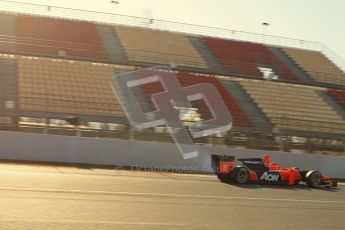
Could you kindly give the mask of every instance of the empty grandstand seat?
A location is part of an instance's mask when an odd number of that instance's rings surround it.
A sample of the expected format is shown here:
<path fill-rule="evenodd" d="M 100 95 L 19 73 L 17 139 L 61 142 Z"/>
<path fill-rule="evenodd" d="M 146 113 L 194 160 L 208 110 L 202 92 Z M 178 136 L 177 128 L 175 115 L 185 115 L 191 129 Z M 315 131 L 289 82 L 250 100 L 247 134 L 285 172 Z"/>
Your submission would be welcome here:
<path fill-rule="evenodd" d="M 171 65 L 192 67 L 199 68 L 208 68 L 206 63 L 196 49 L 189 40 L 186 35 L 164 31 L 152 30 L 144 28 L 134 27 L 116 26 L 115 30 L 121 42 L 127 56 L 130 61 L 134 61 L 150 63 L 155 63 Z"/>
<path fill-rule="evenodd" d="M 67 20 L 41 17 L 25 16 L 17 16 L 17 25 L 16 29 L 17 43 L 17 49 L 19 52 L 32 53 L 36 53 L 54 55 L 72 57 L 84 57 L 98 59 L 106 59 L 107 55 L 102 45 L 101 39 L 97 32 L 96 25 L 88 22 Z"/>
<path fill-rule="evenodd" d="M 253 125 L 251 121 L 244 111 L 234 98 L 230 95 L 218 79 L 214 77 L 201 75 L 197 75 L 189 73 L 184 72 L 180 72 L 176 74 L 176 75 L 182 87 L 200 84 L 201 83 L 206 83 L 214 85 L 218 90 L 219 93 L 232 115 L 233 119 L 233 124 L 236 126 L 248 127 L 252 127 Z M 191 104 L 198 108 L 198 113 L 200 113 L 202 118 L 206 120 L 212 118 L 209 110 L 203 100 L 198 100 Z M 144 85 L 144 89 L 148 99 L 150 100 L 150 96 L 155 93 L 164 92 L 162 85 L 158 82 L 154 82 L 156 83 L 152 83 Z"/>
<path fill-rule="evenodd" d="M 11 125 L 13 121 L 12 118 L 13 117 L 7 116 L 1 116 L 0 114 L 0 125 Z"/>
<path fill-rule="evenodd" d="M 262 78 L 263 75 L 258 68 L 259 67 L 271 68 L 279 77 L 285 80 L 296 80 L 296 78 L 286 65 L 279 59 L 265 46 L 260 44 L 230 40 L 217 39 L 217 38 L 204 37 L 203 39 L 208 46 L 213 52 L 215 55 L 223 64 L 228 71 L 234 74 L 248 75 Z"/>
<path fill-rule="evenodd" d="M 124 117 L 124 113 L 111 89 L 111 80 L 113 76 L 113 67 L 109 65 L 103 65 L 87 62 L 69 61 L 41 58 L 21 58 L 19 61 L 19 83 L 20 109 L 26 111 L 34 111 L 63 114 L 91 115 Z"/>
<path fill-rule="evenodd" d="M 337 134 L 345 134 L 345 122 L 340 115 L 327 104 L 319 95 L 317 91 L 323 89 L 305 86 L 265 81 L 251 80 L 241 80 L 240 84 L 246 89 L 249 94 L 276 127 L 282 129 L 300 131 Z"/>
<path fill-rule="evenodd" d="M 328 91 L 330 95 L 332 95 L 338 102 L 340 104 L 345 107 L 345 90 L 335 89 L 329 89 L 329 91 Z"/>
<path fill-rule="evenodd" d="M 326 56 L 319 52 L 315 51 L 307 50 L 292 48 L 283 48 L 283 50 L 288 56 L 317 82 L 333 84 L 345 85 L 345 73 L 326 57 Z"/>

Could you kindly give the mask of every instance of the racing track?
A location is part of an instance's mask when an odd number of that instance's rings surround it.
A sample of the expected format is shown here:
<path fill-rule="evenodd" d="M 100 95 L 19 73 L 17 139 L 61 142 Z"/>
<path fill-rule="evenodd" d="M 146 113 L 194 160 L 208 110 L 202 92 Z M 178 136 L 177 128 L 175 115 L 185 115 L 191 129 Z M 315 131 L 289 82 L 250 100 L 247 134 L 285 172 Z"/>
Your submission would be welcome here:
<path fill-rule="evenodd" d="M 260 186 L 256 185 L 238 186 L 222 184 L 213 176 L 165 174 L 99 169 L 75 168 L 70 167 L 6 164 L 0 164 L 0 229 L 48 229 L 103 229 L 107 230 L 120 229 L 225 229 L 339 229 L 345 229 L 345 187 L 336 190 L 322 189 L 316 189 L 312 190 L 304 186 L 291 188 L 276 186 Z"/>

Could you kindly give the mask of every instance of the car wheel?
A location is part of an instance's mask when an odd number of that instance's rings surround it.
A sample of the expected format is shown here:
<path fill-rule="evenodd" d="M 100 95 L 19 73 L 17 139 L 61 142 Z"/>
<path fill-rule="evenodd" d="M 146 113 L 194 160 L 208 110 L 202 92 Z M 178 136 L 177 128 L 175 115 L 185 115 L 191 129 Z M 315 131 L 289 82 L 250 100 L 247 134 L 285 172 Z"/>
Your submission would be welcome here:
<path fill-rule="evenodd" d="M 311 171 L 307 173 L 306 178 L 306 182 L 309 187 L 319 187 L 322 183 L 322 176 L 320 172 L 316 171 Z"/>
<path fill-rule="evenodd" d="M 234 182 L 236 182 L 240 184 L 244 184 L 248 183 L 249 179 L 249 171 L 244 167 L 237 167 L 239 168 L 235 168 L 233 174 L 232 178 Z"/>

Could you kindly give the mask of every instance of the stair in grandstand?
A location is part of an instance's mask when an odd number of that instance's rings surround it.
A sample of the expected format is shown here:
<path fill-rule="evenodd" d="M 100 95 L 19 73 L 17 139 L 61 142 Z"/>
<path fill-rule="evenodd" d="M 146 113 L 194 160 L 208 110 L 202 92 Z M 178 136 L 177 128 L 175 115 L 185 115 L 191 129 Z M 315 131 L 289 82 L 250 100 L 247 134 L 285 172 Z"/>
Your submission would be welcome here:
<path fill-rule="evenodd" d="M 257 131 L 264 132 L 271 132 L 273 127 L 272 125 L 266 116 L 256 104 L 250 97 L 247 93 L 238 83 L 229 81 L 221 81 L 224 86 L 227 90 L 229 94 L 235 98 L 238 104 L 240 104 L 243 109 L 250 118 L 254 125 L 251 130 L 255 132 Z"/>
<path fill-rule="evenodd" d="M 209 72 L 226 75 L 228 73 L 227 72 L 223 66 L 219 61 L 208 48 L 206 44 L 202 41 L 200 37 L 192 36 L 188 36 L 189 39 L 194 46 L 207 63 L 209 67 Z"/>
<path fill-rule="evenodd" d="M 333 109 L 334 110 L 341 116 L 345 119 L 345 110 L 331 95 L 326 92 L 319 92 L 320 97 L 330 105 Z"/>
<path fill-rule="evenodd" d="M 316 51 L 304 49 L 290 48 L 281 48 L 282 51 L 302 69 L 306 73 L 320 86 L 325 87 L 338 88 L 342 88 L 345 84 L 345 73 L 336 65 L 321 52 L 320 51 Z"/>
<path fill-rule="evenodd" d="M 97 30 L 100 35 L 108 56 L 108 59 L 113 63 L 124 64 L 128 64 L 128 62 L 126 58 L 126 56 L 123 50 L 124 50 L 121 44 L 113 27 L 105 25 L 97 25 Z"/>
<path fill-rule="evenodd" d="M 269 47 L 270 51 L 276 56 L 289 67 L 289 68 L 298 78 L 301 83 L 309 84 L 313 84 L 315 83 L 299 66 L 293 61 L 282 51 L 278 48 L 274 47 Z"/>
<path fill-rule="evenodd" d="M 15 60 L 7 59 L 1 59 L 0 57 L 0 116 L 3 115 L 15 115 L 16 110 L 17 106 L 17 77 L 18 73 L 17 68 L 17 64 Z"/>

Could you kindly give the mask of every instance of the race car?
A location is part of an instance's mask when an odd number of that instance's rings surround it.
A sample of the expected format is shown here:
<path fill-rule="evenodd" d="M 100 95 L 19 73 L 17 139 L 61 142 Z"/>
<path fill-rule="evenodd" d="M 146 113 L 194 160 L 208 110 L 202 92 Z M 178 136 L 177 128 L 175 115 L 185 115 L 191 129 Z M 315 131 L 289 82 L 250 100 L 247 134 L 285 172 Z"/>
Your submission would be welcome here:
<path fill-rule="evenodd" d="M 286 168 L 271 162 L 270 157 L 271 156 L 265 155 L 261 158 L 250 158 L 236 159 L 242 164 L 235 166 L 235 157 L 229 156 L 212 155 L 212 159 L 217 167 L 216 173 L 221 182 L 230 183 L 236 183 L 240 184 L 253 183 L 276 184 L 283 184 L 293 186 L 297 185 L 301 182 L 305 182 L 310 187 L 318 188 L 321 187 L 337 187 L 337 182 L 333 180 L 328 176 L 322 175 L 319 171 L 313 170 L 306 170 L 304 171 L 294 167 Z"/>

